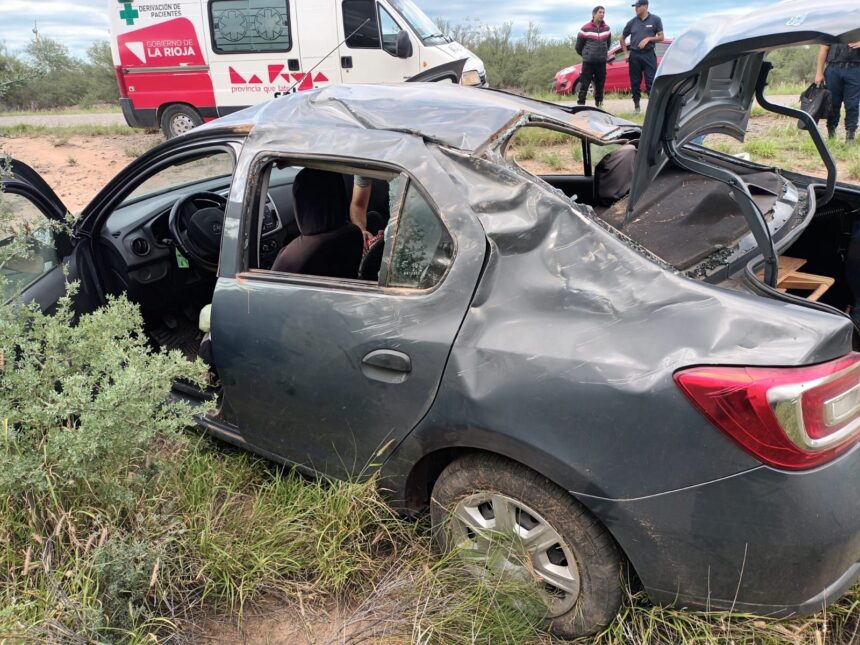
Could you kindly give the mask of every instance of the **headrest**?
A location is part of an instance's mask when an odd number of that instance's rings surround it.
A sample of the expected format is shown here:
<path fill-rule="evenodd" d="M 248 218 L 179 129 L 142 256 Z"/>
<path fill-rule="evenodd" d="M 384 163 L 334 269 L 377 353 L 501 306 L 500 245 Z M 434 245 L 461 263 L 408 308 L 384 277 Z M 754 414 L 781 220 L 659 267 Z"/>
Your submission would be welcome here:
<path fill-rule="evenodd" d="M 348 222 L 348 205 L 346 192 L 342 174 L 310 168 L 304 168 L 296 175 L 293 185 L 293 192 L 296 220 L 300 233 L 304 236 L 322 234 L 339 228 Z"/>

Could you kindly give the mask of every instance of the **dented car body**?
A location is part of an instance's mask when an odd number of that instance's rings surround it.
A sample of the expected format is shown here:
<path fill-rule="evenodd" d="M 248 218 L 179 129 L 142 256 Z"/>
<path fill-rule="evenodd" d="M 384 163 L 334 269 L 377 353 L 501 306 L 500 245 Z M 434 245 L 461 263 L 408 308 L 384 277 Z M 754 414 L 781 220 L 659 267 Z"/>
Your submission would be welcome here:
<path fill-rule="evenodd" d="M 768 13 L 768 32 L 739 34 L 723 24 L 720 41 L 694 31 L 676 40 L 660 69 L 644 129 L 595 109 L 561 107 L 496 92 L 447 85 L 341 86 L 281 98 L 211 123 L 145 154 L 111 182 L 82 214 L 74 248 L 62 261 L 81 282 L 80 310 L 96 308 L 107 293 L 124 291 L 141 304 L 146 318 L 174 330 L 188 303 L 211 303 L 210 358 L 218 377 L 217 412 L 199 420 L 210 433 L 278 461 L 336 478 L 378 474 L 394 505 L 416 514 L 429 505 L 448 469 L 466 456 L 490 455 L 538 474 L 582 508 L 630 564 L 654 602 L 784 616 L 815 611 L 840 596 L 860 575 L 860 447 L 860 362 L 858 330 L 844 311 L 852 294 L 838 246 L 860 211 L 858 188 L 786 173 L 687 144 L 702 133 L 742 134 L 769 46 L 860 38 L 860 16 L 855 9 L 809 17 L 802 32 L 788 25 L 798 9 L 790 3 Z M 395 180 L 377 279 L 272 271 L 274 255 L 302 233 L 302 224 L 291 234 L 289 213 L 300 209 L 296 167 Z M 504 158 L 512 136 L 524 127 L 547 127 L 599 146 L 640 140 L 630 197 L 608 206 L 597 205 L 590 159 L 581 177 L 535 177 Z M 574 611 L 593 590 L 587 550 L 550 520 L 552 512 L 506 491 L 517 514 L 547 525 L 559 539 L 535 555 L 537 572 L 565 611 Z M 834 281 L 830 304 L 780 292 L 770 262 L 780 254 L 818 248 L 806 258 Z M 214 152 L 233 158 L 232 171 L 130 199 L 131 192 L 160 171 Z M 174 204 L 205 195 L 190 210 L 188 224 L 213 207 L 220 211 L 210 271 L 196 265 Z M 48 309 L 63 290 L 62 275 L 46 274 L 24 292 Z M 404 248 L 424 248 L 406 259 L 426 261 L 413 282 L 397 277 Z M 20 165 L 17 180 L 6 182 L 6 192 L 47 193 Z M 590 623 L 560 628 L 562 636 L 592 632 L 607 620 L 600 612 Z M 416 203 L 431 227 L 409 240 Z M 499 527 L 491 505 L 478 505 L 486 528 Z M 155 345 L 171 346 L 169 333 L 153 332 Z M 533 529 L 517 520 L 514 529 L 524 536 Z M 177 390 L 192 401 L 201 393 Z M 750 37 L 765 44 L 751 50 Z"/>

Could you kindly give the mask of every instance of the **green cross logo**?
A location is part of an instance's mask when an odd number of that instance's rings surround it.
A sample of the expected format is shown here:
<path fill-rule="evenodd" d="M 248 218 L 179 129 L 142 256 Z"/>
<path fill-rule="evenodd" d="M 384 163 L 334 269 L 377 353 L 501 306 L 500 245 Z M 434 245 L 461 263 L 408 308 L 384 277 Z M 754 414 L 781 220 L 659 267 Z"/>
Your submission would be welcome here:
<path fill-rule="evenodd" d="M 126 21 L 126 25 L 130 26 L 134 24 L 135 19 L 139 18 L 139 12 L 134 8 L 130 2 L 126 2 L 124 5 L 124 9 L 119 13 L 120 18 Z"/>

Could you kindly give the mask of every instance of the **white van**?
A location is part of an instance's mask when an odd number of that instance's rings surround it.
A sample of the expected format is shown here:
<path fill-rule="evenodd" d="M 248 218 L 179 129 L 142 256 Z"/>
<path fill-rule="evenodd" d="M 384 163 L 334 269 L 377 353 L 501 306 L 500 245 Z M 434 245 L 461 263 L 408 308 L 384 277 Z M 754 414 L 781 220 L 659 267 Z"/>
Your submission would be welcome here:
<path fill-rule="evenodd" d="M 311 89 L 331 83 L 368 83 L 399 82 L 446 63 L 467 58 L 461 84 L 486 85 L 484 63 L 458 43 L 452 41 L 410 0 L 108 0 L 113 56 L 124 116 L 131 127 L 161 127 L 167 137 L 175 136 L 199 124 L 288 92 Z"/>

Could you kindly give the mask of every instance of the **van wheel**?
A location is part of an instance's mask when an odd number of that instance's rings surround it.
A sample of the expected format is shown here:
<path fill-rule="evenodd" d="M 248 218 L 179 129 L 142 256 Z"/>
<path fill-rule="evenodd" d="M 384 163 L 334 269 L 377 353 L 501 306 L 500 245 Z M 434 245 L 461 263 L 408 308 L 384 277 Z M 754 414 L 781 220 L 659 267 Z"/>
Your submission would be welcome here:
<path fill-rule="evenodd" d="M 161 119 L 161 128 L 166 138 L 171 139 L 187 132 L 203 123 L 203 121 L 198 112 L 189 106 L 183 105 L 172 105 L 164 110 Z"/>
<path fill-rule="evenodd" d="M 474 567 L 477 574 L 489 572 L 515 579 L 534 580 L 546 607 L 545 622 L 550 631 L 560 638 L 575 638 L 594 634 L 609 624 L 618 612 L 622 597 L 621 557 L 612 537 L 588 511 L 565 491 L 535 472 L 521 465 L 496 456 L 473 454 L 456 460 L 441 473 L 433 488 L 431 515 L 434 534 L 443 550 L 462 549 L 461 554 Z"/>

